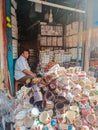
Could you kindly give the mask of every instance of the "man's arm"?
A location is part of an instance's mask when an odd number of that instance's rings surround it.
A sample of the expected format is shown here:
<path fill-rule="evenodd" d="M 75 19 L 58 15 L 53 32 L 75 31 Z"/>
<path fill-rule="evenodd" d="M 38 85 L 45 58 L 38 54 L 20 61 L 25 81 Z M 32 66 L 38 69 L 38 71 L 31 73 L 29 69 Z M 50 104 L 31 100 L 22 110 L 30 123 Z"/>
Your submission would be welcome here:
<path fill-rule="evenodd" d="M 31 71 L 30 71 L 26 69 L 24 69 L 23 72 L 24 73 L 27 75 L 28 75 L 34 78 L 35 76 L 36 78 L 36 74 Z"/>

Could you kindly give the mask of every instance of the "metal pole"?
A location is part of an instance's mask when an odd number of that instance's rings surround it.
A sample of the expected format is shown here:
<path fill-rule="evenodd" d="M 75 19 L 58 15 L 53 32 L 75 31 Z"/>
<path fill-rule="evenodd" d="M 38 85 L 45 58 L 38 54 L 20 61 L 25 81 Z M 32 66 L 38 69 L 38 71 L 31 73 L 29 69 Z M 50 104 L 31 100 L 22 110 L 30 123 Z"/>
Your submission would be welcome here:
<path fill-rule="evenodd" d="M 56 4 L 44 1 L 38 0 L 27 0 L 29 1 L 41 4 L 53 7 L 58 8 L 60 8 L 66 10 L 77 12 L 85 14 L 84 13 L 86 12 L 84 10 L 76 9 L 78 8 L 73 8 L 69 7 Z"/>

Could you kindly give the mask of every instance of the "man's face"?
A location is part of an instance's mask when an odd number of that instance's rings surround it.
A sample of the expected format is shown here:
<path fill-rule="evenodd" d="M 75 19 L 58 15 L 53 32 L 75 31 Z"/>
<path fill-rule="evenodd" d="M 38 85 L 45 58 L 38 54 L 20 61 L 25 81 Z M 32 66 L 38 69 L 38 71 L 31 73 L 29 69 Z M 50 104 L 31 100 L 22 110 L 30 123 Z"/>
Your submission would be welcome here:
<path fill-rule="evenodd" d="M 24 56 L 27 60 L 29 56 L 29 52 L 28 51 L 24 51 L 22 55 L 23 56 Z"/>

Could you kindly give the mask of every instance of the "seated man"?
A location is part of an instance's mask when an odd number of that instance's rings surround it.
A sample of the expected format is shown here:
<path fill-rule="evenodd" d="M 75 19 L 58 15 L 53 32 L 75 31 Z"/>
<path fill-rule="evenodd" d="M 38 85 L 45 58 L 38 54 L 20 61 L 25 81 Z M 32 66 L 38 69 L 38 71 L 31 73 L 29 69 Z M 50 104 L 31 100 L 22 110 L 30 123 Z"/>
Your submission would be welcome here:
<path fill-rule="evenodd" d="M 18 59 L 16 60 L 15 67 L 15 80 L 18 81 L 22 82 L 26 82 L 27 79 L 31 79 L 32 80 L 36 75 L 36 74 L 32 72 L 30 68 L 27 60 L 29 56 L 29 51 L 25 49 L 22 51 L 22 53 Z"/>

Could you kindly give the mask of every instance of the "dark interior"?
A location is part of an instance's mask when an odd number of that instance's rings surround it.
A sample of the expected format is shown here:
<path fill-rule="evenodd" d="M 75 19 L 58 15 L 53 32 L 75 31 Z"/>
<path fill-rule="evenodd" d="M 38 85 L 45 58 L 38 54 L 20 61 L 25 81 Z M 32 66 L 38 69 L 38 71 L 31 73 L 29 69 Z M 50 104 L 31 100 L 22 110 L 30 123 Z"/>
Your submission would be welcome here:
<path fill-rule="evenodd" d="M 29 0 L 17 0 L 18 5 L 17 10 L 18 30 L 19 28 L 19 40 L 26 40 L 30 41 L 36 37 L 37 30 L 35 27 L 34 31 L 31 32 L 30 30 L 33 30 L 32 25 L 36 23 L 37 21 L 48 22 L 48 20 L 45 20 L 44 15 L 45 17 L 45 13 L 49 13 L 50 9 L 52 9 L 53 15 L 53 24 L 61 23 L 61 24 L 65 25 L 73 21 L 79 20 L 83 19 L 82 15 L 79 13 L 66 10 L 61 9 L 48 6 L 44 5 L 42 5 L 42 12 L 40 13 L 35 11 L 35 5 L 36 3 L 28 1 Z M 81 9 L 82 10 L 86 10 L 86 0 L 44 0 L 51 3 L 55 3 L 56 4 L 65 6 L 73 8 Z"/>

